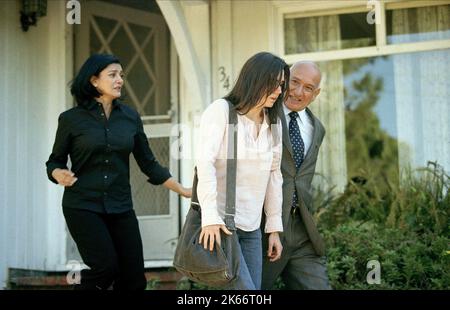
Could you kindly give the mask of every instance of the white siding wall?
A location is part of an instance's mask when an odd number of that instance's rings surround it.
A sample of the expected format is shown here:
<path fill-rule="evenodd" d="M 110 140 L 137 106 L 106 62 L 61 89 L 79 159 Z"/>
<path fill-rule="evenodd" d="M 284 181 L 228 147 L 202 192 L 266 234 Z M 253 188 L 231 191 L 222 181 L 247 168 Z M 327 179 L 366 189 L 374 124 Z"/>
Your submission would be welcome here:
<path fill-rule="evenodd" d="M 71 105 L 67 100 L 67 76 L 72 75 L 71 62 L 71 46 L 66 44 L 66 39 L 70 44 L 70 33 L 66 33 L 65 8 L 65 1 L 48 1 L 47 16 L 38 21 L 37 27 L 31 26 L 27 33 L 21 30 L 19 20 L 20 0 L 0 2 L 0 66 L 1 70 L 0 81 L 0 168 L 0 289 L 5 286 L 8 267 L 46 270 L 60 268 L 65 262 L 65 225 L 61 210 L 62 189 L 50 183 L 47 179 L 44 165 L 51 150 L 57 124 L 57 115 Z"/>
<path fill-rule="evenodd" d="M 243 0 L 239 1 L 225 0 L 211 0 L 212 9 L 212 36 L 213 40 L 212 69 L 213 99 L 219 98 L 227 93 L 232 87 L 245 61 L 250 57 L 258 52 L 266 51 L 275 53 L 271 36 L 271 29 L 273 26 L 270 20 L 273 7 L 271 1 L 261 1 Z M 224 89 L 223 84 L 219 80 L 221 76 L 218 69 L 222 66 L 225 68 L 225 72 L 229 77 L 230 86 L 229 90 Z"/>
<path fill-rule="evenodd" d="M 245 61 L 253 55 L 261 51 L 276 52 L 270 49 L 269 26 L 273 27 L 269 23 L 269 10 L 272 6 L 271 1 L 259 1 L 246 0 L 242 1 L 232 1 L 232 18 L 233 40 L 233 48 L 232 52 L 233 58 L 233 67 L 234 79 L 236 79 Z"/>
<path fill-rule="evenodd" d="M 199 71 L 202 76 L 203 85 L 201 85 L 201 98 L 195 93 L 191 87 L 192 83 L 188 80 L 192 78 L 183 69 L 183 65 L 181 62 L 179 79 L 180 83 L 180 122 L 183 129 L 181 134 L 184 151 L 181 163 L 181 182 L 186 186 L 190 187 L 192 183 L 194 162 L 194 146 L 196 142 L 195 136 L 196 128 L 199 122 L 199 117 L 207 104 L 211 101 L 211 58 L 210 35 L 210 7 L 208 2 L 196 1 L 181 1 L 182 13 L 188 27 L 189 35 L 198 61 Z M 181 199 L 182 206 L 181 213 L 183 220 L 189 208 L 189 199 Z M 178 54 L 183 53 L 182 49 Z M 170 19 L 165 22 L 170 23 Z M 176 40 L 180 38 L 173 38 Z"/>
<path fill-rule="evenodd" d="M 211 65 L 210 30 L 210 20 L 209 15 L 210 9 L 208 3 L 190 3 L 190 1 L 182 1 L 183 6 L 182 6 L 185 18 L 188 26 L 194 49 L 198 58 L 199 63 L 204 79 L 205 85 L 203 85 L 205 93 L 202 94 L 205 98 L 204 102 L 208 102 L 211 97 L 211 78 L 210 80 Z M 193 102 L 193 108 L 204 108 L 201 102 Z"/>

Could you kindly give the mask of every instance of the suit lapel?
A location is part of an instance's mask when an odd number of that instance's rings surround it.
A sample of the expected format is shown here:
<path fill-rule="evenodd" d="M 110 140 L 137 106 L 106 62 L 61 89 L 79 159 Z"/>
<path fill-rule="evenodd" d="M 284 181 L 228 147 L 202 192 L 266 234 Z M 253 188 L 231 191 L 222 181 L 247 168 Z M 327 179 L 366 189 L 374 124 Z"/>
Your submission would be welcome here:
<path fill-rule="evenodd" d="M 313 150 L 317 147 L 319 136 L 317 120 L 310 110 L 307 108 L 306 107 L 306 111 L 308 115 L 311 119 L 313 124 L 313 133 L 312 142 L 308 151 L 304 159 L 304 162 L 308 160 L 313 152 Z"/>
<path fill-rule="evenodd" d="M 290 155 L 293 159 L 293 152 L 292 145 L 290 141 L 289 133 L 287 124 L 287 120 L 286 120 L 283 108 L 284 103 L 282 103 L 279 108 L 278 111 L 279 116 L 282 122 L 282 127 L 283 143 L 286 147 L 290 153 Z"/>

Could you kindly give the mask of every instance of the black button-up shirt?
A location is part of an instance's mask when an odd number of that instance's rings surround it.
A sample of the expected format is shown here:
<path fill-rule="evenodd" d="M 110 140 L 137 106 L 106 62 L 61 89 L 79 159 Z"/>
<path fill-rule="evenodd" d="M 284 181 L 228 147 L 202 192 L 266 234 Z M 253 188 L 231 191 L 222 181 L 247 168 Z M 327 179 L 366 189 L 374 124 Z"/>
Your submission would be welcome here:
<path fill-rule="evenodd" d="M 129 181 L 129 155 L 133 154 L 140 168 L 148 177 L 151 184 L 158 185 L 164 183 L 171 175 L 167 168 L 163 167 L 158 163 L 149 147 L 148 141 L 143 129 L 143 125 L 139 114 L 133 109 L 115 100 L 108 120 L 106 117 L 102 105 L 93 99 L 84 107 L 78 106 L 60 114 L 55 141 L 51 155 L 46 163 L 48 177 L 52 182 L 57 183 L 50 173 L 56 168 L 67 169 L 68 155 L 72 164 L 71 170 L 78 179 L 72 187 L 65 187 L 63 199 L 63 207 L 83 209 L 104 213 L 122 213 L 132 209 L 131 187 Z"/>

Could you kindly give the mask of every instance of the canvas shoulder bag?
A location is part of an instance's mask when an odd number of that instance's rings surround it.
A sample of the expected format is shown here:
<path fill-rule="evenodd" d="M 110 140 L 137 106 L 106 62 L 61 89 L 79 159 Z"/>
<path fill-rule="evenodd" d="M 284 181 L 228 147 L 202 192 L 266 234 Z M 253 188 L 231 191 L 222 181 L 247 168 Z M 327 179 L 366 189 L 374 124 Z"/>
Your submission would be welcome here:
<path fill-rule="evenodd" d="M 201 207 L 198 200 L 197 191 L 198 177 L 196 168 L 195 170 L 192 191 L 191 206 L 189 210 L 178 241 L 173 263 L 174 267 L 181 273 L 192 281 L 204 284 L 213 287 L 221 287 L 231 282 L 236 279 L 239 272 L 240 259 L 239 246 L 234 219 L 236 199 L 236 169 L 237 147 L 237 116 L 235 108 L 229 101 L 229 119 L 230 129 L 228 136 L 226 186 L 225 226 L 234 234 L 228 236 L 221 231 L 221 246 L 215 245 L 213 252 L 204 249 L 203 245 L 199 243 L 199 238 L 201 230 Z"/>

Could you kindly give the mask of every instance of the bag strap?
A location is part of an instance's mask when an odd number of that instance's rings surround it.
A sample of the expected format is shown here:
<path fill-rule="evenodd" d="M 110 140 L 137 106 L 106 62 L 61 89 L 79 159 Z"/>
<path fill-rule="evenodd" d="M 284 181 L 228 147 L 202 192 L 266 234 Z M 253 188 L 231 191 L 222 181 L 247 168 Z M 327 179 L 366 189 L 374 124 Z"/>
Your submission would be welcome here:
<path fill-rule="evenodd" d="M 228 136 L 227 159 L 226 186 L 226 196 L 225 217 L 224 221 L 226 226 L 228 230 L 232 231 L 236 230 L 234 218 L 235 214 L 236 200 L 236 181 L 237 159 L 237 136 L 238 132 L 237 123 L 237 113 L 235 107 L 231 102 L 227 100 L 229 107 Z"/>

